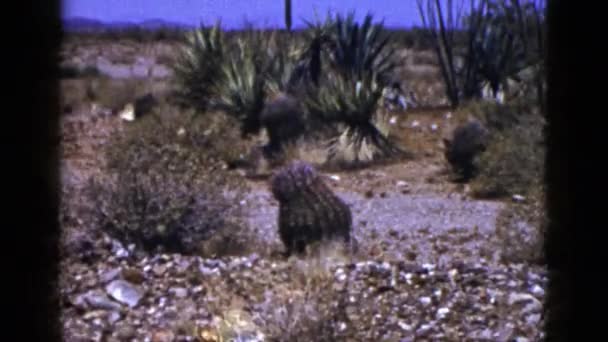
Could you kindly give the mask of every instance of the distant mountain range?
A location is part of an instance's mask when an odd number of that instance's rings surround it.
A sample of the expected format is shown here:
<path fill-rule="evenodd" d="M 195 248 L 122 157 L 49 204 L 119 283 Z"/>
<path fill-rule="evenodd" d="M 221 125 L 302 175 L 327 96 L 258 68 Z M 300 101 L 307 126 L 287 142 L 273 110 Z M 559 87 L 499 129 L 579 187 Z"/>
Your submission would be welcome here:
<path fill-rule="evenodd" d="M 118 29 L 133 28 L 135 27 L 145 29 L 153 30 L 161 28 L 174 28 L 185 29 L 194 27 L 188 24 L 167 21 L 162 19 L 152 19 L 139 22 L 106 22 L 94 19 L 79 17 L 73 17 L 71 18 L 67 18 L 63 20 L 63 26 L 66 31 L 71 32 L 84 32 L 97 31 L 109 29 Z"/>

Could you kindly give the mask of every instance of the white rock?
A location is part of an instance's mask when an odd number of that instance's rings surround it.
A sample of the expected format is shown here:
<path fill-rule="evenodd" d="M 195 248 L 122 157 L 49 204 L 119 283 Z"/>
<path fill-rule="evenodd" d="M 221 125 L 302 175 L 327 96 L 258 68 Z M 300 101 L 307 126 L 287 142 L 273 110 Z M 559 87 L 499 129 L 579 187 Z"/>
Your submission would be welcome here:
<path fill-rule="evenodd" d="M 125 106 L 125 108 L 119 113 L 119 117 L 124 120 L 127 121 L 131 122 L 135 120 L 135 115 L 134 106 L 131 102 Z"/>
<path fill-rule="evenodd" d="M 420 124 L 417 120 L 416 120 L 412 122 L 411 127 L 414 128 L 418 127 Z"/>
<path fill-rule="evenodd" d="M 103 273 L 100 277 L 100 281 L 104 283 L 106 283 L 113 280 L 120 275 L 121 271 L 121 269 L 119 268 L 115 268 Z"/>
<path fill-rule="evenodd" d="M 428 306 L 431 302 L 431 298 L 429 297 L 422 297 L 421 296 L 420 301 L 424 306 Z"/>
<path fill-rule="evenodd" d="M 405 331 L 410 331 L 412 330 L 412 326 L 402 321 L 399 321 L 398 324 L 401 329 Z"/>
<path fill-rule="evenodd" d="M 436 124 L 432 124 L 430 127 L 432 132 L 437 131 L 438 127 L 438 125 Z"/>
<path fill-rule="evenodd" d="M 516 194 L 512 196 L 512 200 L 515 202 L 523 202 L 525 199 L 525 197 L 521 195 L 517 194 Z"/>
<path fill-rule="evenodd" d="M 508 305 L 512 305 L 520 303 L 530 303 L 525 307 L 528 312 L 542 309 L 542 303 L 532 295 L 525 293 L 511 293 L 508 298 Z"/>
<path fill-rule="evenodd" d="M 399 187 L 407 187 L 408 185 L 408 183 L 404 181 L 400 181 L 402 180 L 398 181 L 397 181 L 396 185 Z"/>
<path fill-rule="evenodd" d="M 449 309 L 447 308 L 441 308 L 437 310 L 437 317 L 440 319 L 442 319 L 446 317 L 449 312 Z"/>
<path fill-rule="evenodd" d="M 545 295 L 545 291 L 542 287 L 537 284 L 533 286 L 531 290 L 532 293 L 537 296 L 543 296 Z"/>
<path fill-rule="evenodd" d="M 422 267 L 423 268 L 429 271 L 435 269 L 435 265 L 431 264 L 423 264 Z"/>
<path fill-rule="evenodd" d="M 328 178 L 332 178 L 331 179 L 336 181 L 340 181 L 340 177 L 337 175 L 332 175 Z"/>
<path fill-rule="evenodd" d="M 535 325 L 539 323 L 541 318 L 541 316 L 538 312 L 537 314 L 533 314 L 529 315 L 526 319 L 526 322 L 530 325 Z"/>
<path fill-rule="evenodd" d="M 121 315 L 120 312 L 116 311 L 112 311 L 107 317 L 108 323 L 113 324 L 117 322 L 117 321 L 121 319 Z"/>
<path fill-rule="evenodd" d="M 113 298 L 118 301 L 131 307 L 135 307 L 139 302 L 143 296 L 142 292 L 137 287 L 130 283 L 126 281 L 122 280 L 115 280 L 106 286 L 106 292 Z"/>
<path fill-rule="evenodd" d="M 390 118 L 389 123 L 392 125 L 396 124 L 397 120 L 398 119 L 394 116 Z"/>
<path fill-rule="evenodd" d="M 183 298 L 187 296 L 188 294 L 188 293 L 187 289 L 183 288 L 176 288 L 178 287 L 169 289 L 169 292 L 173 294 L 175 297 L 179 298 Z"/>

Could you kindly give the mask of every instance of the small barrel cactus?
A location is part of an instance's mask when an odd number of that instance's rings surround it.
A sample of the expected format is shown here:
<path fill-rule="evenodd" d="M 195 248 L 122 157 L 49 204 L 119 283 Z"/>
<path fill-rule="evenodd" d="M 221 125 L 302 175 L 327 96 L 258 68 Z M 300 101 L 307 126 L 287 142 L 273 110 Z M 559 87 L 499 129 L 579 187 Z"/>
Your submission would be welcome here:
<path fill-rule="evenodd" d="M 279 213 L 278 217 L 279 235 L 286 248 L 286 256 L 292 255 L 294 252 L 300 254 L 306 251 L 306 247 L 312 243 L 333 240 L 343 240 L 347 245 L 351 243 L 352 216 L 350 208 L 328 187 L 319 174 L 310 164 L 300 161 L 294 161 L 274 174 L 271 179 L 271 190 L 274 196 L 279 202 Z"/>
<path fill-rule="evenodd" d="M 477 172 L 474 161 L 477 156 L 486 149 L 489 137 L 489 133 L 482 123 L 476 120 L 472 120 L 463 125 L 459 126 L 453 133 L 452 138 L 443 140 L 445 148 L 445 157 L 452 167 L 453 171 L 460 175 L 463 181 L 467 181 L 476 175 Z"/>
<path fill-rule="evenodd" d="M 269 141 L 264 150 L 266 157 L 276 157 L 281 151 L 285 144 L 295 141 L 304 133 L 305 125 L 302 110 L 299 103 L 293 96 L 283 93 L 278 93 L 267 102 L 260 116 L 261 123 L 267 130 Z"/>

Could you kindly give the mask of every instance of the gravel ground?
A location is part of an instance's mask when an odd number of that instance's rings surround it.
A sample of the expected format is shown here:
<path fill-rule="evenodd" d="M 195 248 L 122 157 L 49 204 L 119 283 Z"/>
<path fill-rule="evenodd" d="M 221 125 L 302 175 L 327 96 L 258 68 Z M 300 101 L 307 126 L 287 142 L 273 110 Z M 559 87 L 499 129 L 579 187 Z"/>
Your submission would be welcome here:
<path fill-rule="evenodd" d="M 285 333 L 275 333 L 291 329 L 323 331 L 332 336 L 331 340 L 372 341 L 534 341 L 541 339 L 542 309 L 546 276 L 542 270 L 522 265 L 495 267 L 484 264 L 453 263 L 440 268 L 432 264 L 369 261 L 349 262 L 325 262 L 325 268 L 314 273 L 301 265 L 311 265 L 313 261 L 297 261 L 277 262 L 252 255 L 214 260 L 166 255 L 140 260 L 132 260 L 124 253 L 92 267 L 72 265 L 69 283 L 62 290 L 66 305 L 64 313 L 65 341 L 121 341 L 128 340 L 151 341 L 192 341 L 214 332 L 211 327 L 221 322 L 232 327 L 221 332 L 225 337 L 238 334 L 242 341 L 267 340 L 293 340 Z M 301 279 L 324 279 L 329 288 L 306 287 Z M 296 339 L 314 341 L 322 337 L 313 332 Z M 324 271 L 325 279 L 319 276 Z M 329 308 L 330 314 L 322 308 Z"/>
<path fill-rule="evenodd" d="M 495 221 L 506 203 L 468 199 L 465 192 L 450 185 L 439 172 L 438 133 L 428 127 L 444 116 L 421 115 L 402 120 L 412 141 L 427 144 L 417 151 L 416 161 L 374 170 L 326 175 L 335 191 L 351 206 L 358 249 L 352 256 L 325 250 L 320 257 L 281 259 L 261 248 L 259 253 L 215 259 L 178 255 L 135 256 L 127 247 L 102 235 L 90 237 L 83 219 L 68 223 L 73 229 L 64 252 L 61 279 L 64 337 L 67 341 L 225 341 L 229 338 L 244 341 L 542 341 L 543 307 L 547 277 L 543 266 L 500 262 L 504 246 L 495 233 Z M 63 171 L 64 182 L 78 188 L 99 169 L 99 148 L 110 136 L 109 129 L 123 125 L 117 118 L 102 116 L 81 121 L 78 115 L 64 125 L 69 134 L 64 134 Z M 252 189 L 243 203 L 248 212 L 247 221 L 260 246 L 272 250 L 283 249 L 277 236 L 276 219 L 278 204 L 271 196 L 263 182 L 252 182 Z M 137 56 L 134 48 L 117 46 L 116 51 L 100 49 L 71 62 L 88 64 L 100 61 L 99 55 L 111 60 L 112 54 Z M 82 130 L 94 135 L 83 140 L 79 135 Z M 522 235 L 532 228 L 522 227 Z M 66 205 L 78 198 L 67 198 Z"/>
<path fill-rule="evenodd" d="M 442 196 L 429 194 L 414 195 L 399 193 L 392 193 L 370 199 L 353 191 L 337 191 L 338 195 L 351 207 L 354 218 L 354 237 L 358 241 L 359 251 L 358 255 L 362 258 L 381 258 L 385 260 L 407 260 L 423 263 L 433 263 L 442 264 L 455 259 L 465 262 L 475 262 L 483 258 L 498 262 L 500 249 L 492 248 L 492 239 L 496 217 L 504 206 L 502 202 L 478 201 L 464 200 L 460 198 L 446 198 Z M 278 211 L 278 204 L 267 191 L 256 190 L 250 193 L 246 200 L 249 208 L 249 226 L 258 228 L 259 236 L 264 237 L 268 244 L 275 244 L 279 241 L 276 229 L 276 219 Z M 493 255 L 490 251 L 497 251 Z"/>
<path fill-rule="evenodd" d="M 358 252 L 349 256 L 327 253 L 319 257 L 282 259 L 259 254 L 213 259 L 175 255 L 163 255 L 141 258 L 107 237 L 95 243 L 100 256 L 90 263 L 66 262 L 63 275 L 64 323 L 66 341 L 219 341 L 215 336 L 240 337 L 240 341 L 282 340 L 317 341 L 324 335 L 328 340 L 362 341 L 537 341 L 542 339 L 542 309 L 547 278 L 543 267 L 520 264 L 501 264 L 496 256 L 500 250 L 492 238 L 494 219 L 504 204 L 445 197 L 440 195 L 391 193 L 371 198 L 353 191 L 337 191 L 353 209 Z M 249 209 L 249 224 L 256 228 L 261 241 L 281 249 L 276 233 L 277 204 L 266 190 L 254 189 L 243 204 Z"/>

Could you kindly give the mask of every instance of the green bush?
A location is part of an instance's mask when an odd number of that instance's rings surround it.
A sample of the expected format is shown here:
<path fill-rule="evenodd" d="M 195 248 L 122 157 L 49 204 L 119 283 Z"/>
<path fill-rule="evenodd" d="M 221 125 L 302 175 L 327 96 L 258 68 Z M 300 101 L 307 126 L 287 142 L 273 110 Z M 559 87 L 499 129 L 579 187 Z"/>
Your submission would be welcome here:
<path fill-rule="evenodd" d="M 525 195 L 531 189 L 539 186 L 543 183 L 544 162 L 546 146 L 544 144 L 544 118 L 531 108 L 526 109 L 520 105 L 508 107 L 497 106 L 500 110 L 487 115 L 485 122 L 489 127 L 492 137 L 486 149 L 475 162 L 476 167 L 479 171 L 477 178 L 473 180 L 472 189 L 474 194 L 479 197 L 498 197 L 518 194 Z M 515 110 L 522 110 L 520 113 Z"/>
<path fill-rule="evenodd" d="M 203 131 L 202 120 L 191 122 L 187 116 L 162 117 L 151 115 L 135 122 L 119 137 L 107 146 L 106 154 L 108 169 L 104 176 L 93 179 L 89 192 L 93 205 L 92 209 L 95 225 L 126 245 L 134 244 L 141 250 L 149 252 L 162 251 L 188 254 L 203 253 L 206 249 L 205 242 L 210 241 L 217 244 L 217 236 L 227 237 L 221 241 L 232 244 L 233 249 L 245 249 L 233 243 L 244 243 L 248 238 L 238 233 L 242 227 L 239 203 L 244 190 L 244 184 L 225 170 L 216 148 L 222 132 L 214 132 L 212 128 Z M 223 246 L 227 251 L 232 246 Z"/>

